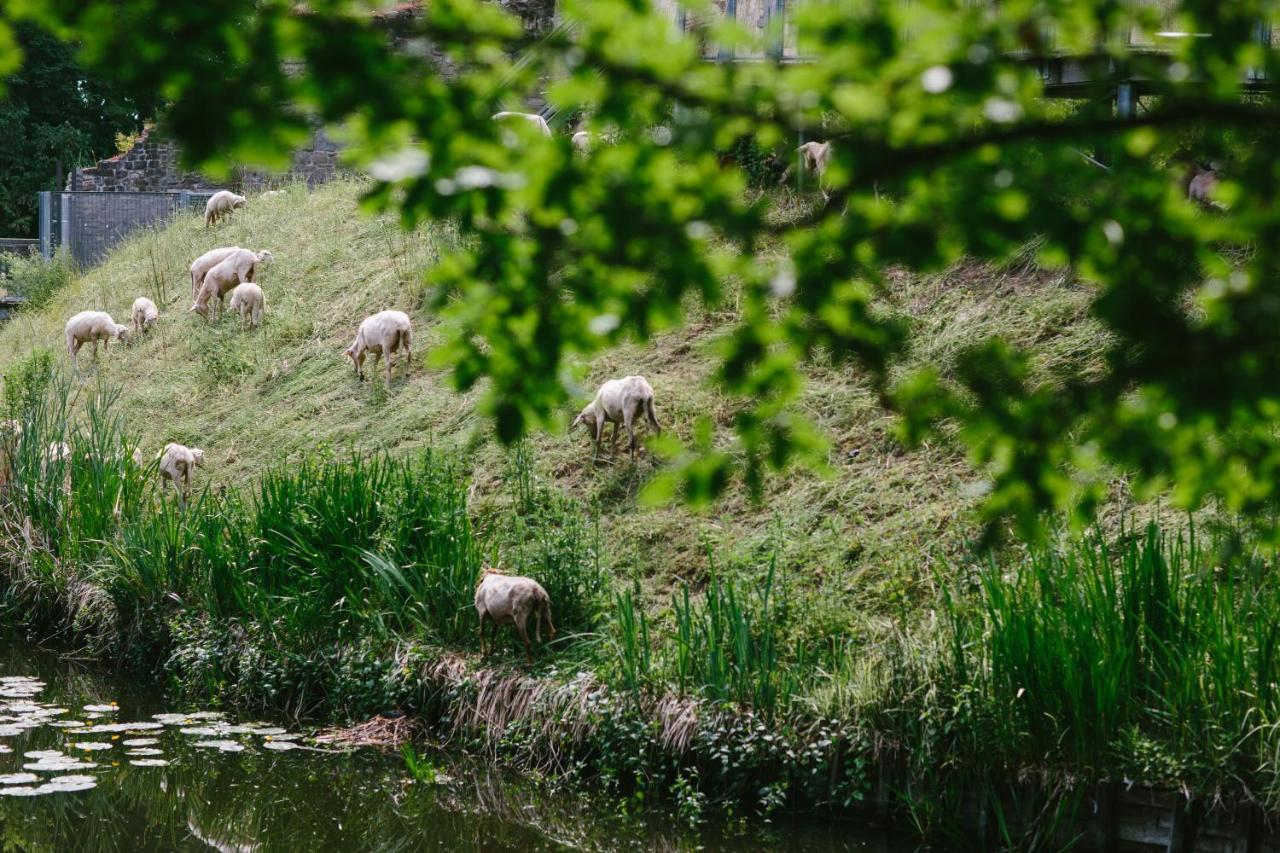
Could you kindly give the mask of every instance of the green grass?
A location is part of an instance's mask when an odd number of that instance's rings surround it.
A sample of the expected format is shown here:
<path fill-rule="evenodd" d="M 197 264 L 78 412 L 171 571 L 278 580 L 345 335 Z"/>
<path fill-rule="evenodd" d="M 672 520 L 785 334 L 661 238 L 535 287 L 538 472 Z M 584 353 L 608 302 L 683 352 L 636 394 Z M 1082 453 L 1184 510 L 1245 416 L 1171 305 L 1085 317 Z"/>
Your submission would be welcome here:
<path fill-rule="evenodd" d="M 358 211 L 359 182 L 342 180 L 311 192 L 297 185 L 278 197 L 257 197 L 222 226 L 206 230 L 195 214 L 138 237 L 54 295 L 45 307 L 25 312 L 0 329 L 0 370 L 36 349 L 51 348 L 62 358 L 62 326 L 71 313 L 99 307 L 124 320 L 135 296 L 150 295 L 162 309 L 158 329 L 143 339 L 84 361 L 87 376 L 122 388 L 118 411 L 149 459 L 169 440 L 199 446 L 209 453 L 201 481 L 215 486 L 253 484 L 264 470 L 317 455 L 340 459 L 377 452 L 405 459 L 430 446 L 454 458 L 468 481 L 468 509 L 480 533 L 487 534 L 515 498 L 506 485 L 510 457 L 472 406 L 480 392 L 456 393 L 446 367 L 431 365 L 431 349 L 441 338 L 440 320 L 420 307 L 431 281 L 423 276 L 440 247 L 459 239 L 449 225 L 437 224 L 406 236 L 394 223 L 366 217 Z M 973 531 L 970 512 L 982 482 L 960 452 L 944 443 L 905 453 L 891 437 L 892 421 L 853 370 L 828 365 L 819 353 L 798 406 L 832 438 L 829 475 L 797 470 L 769 478 L 760 504 L 736 487 L 708 513 L 696 515 L 680 507 L 643 508 L 636 496 L 657 465 L 645 451 L 635 469 L 624 461 L 593 466 L 584 435 L 536 433 L 525 447 L 531 479 L 598 512 L 598 561 L 606 574 L 642 585 L 639 602 L 653 619 L 669 619 L 671 595 L 685 583 L 704 589 L 715 552 L 724 578 L 761 579 L 775 554 L 779 573 L 794 580 L 796 597 L 842 602 L 824 613 L 829 627 L 881 634 L 908 601 L 920 605 L 932 596 L 931 554 L 959 555 Z M 924 332 L 909 363 L 948 366 L 960 348 L 994 332 L 1034 346 L 1044 376 L 1066 366 L 1085 368 L 1100 350 L 1100 333 L 1084 316 L 1090 292 L 1061 275 L 1016 264 L 1002 270 L 968 264 L 931 276 L 890 275 L 885 308 L 908 315 Z M 642 372 L 656 387 L 659 416 L 675 435 L 689 441 L 697 418 L 711 416 L 719 445 L 732 449 L 731 425 L 739 404 L 713 384 L 717 344 L 739 318 L 732 296 L 716 311 L 691 309 L 688 325 L 643 346 L 625 344 L 579 366 L 584 398 L 604 378 Z M 277 260 L 260 277 L 268 300 L 264 327 L 245 334 L 230 320 L 207 326 L 190 312 L 188 262 L 212 246 L 234 244 L 273 251 Z M 416 363 L 387 388 L 381 375 L 359 384 L 341 354 L 363 316 L 383 308 L 405 309 L 415 320 Z M 536 548 L 509 536 L 485 556 L 508 563 Z M 1130 499 L 1118 490 L 1114 506 L 1123 510 Z"/>
<path fill-rule="evenodd" d="M 482 561 L 537 578 L 549 591 L 560 634 L 519 689 L 532 691 L 525 720 L 493 736 L 527 763 L 557 766 L 568 748 L 618 791 L 697 790 L 774 809 L 781 798 L 844 810 L 864 796 L 881 755 L 902 755 L 900 798 L 924 830 L 944 824 L 974 782 L 999 785 L 1033 770 L 1060 779 L 1117 777 L 1254 794 L 1280 806 L 1280 703 L 1275 649 L 1280 612 L 1267 556 L 1157 530 L 1136 537 L 1123 526 L 1135 503 L 1118 484 L 1094 539 L 1067 535 L 1047 547 L 1009 548 L 977 564 L 965 548 L 982 477 L 946 442 L 907 454 L 891 440 L 891 422 L 855 374 L 814 359 L 800 407 L 833 437 L 830 472 L 770 476 L 761 504 L 735 489 L 709 513 L 639 506 L 636 496 L 656 468 L 652 458 L 592 466 L 586 439 L 544 432 L 504 449 L 429 355 L 443 322 L 421 309 L 425 286 L 415 275 L 453 235 L 445 225 L 408 236 L 356 212 L 358 182 L 256 200 L 216 232 L 185 219 L 137 239 L 0 330 L 4 410 L 23 430 L 0 429 L 11 475 L 5 495 L 6 600 L 28 621 L 64 622 L 95 646 L 125 648 L 142 636 L 175 679 L 231 702 L 351 714 L 401 706 L 442 719 L 490 719 L 507 711 L 465 676 L 478 667 L 471 596 Z M 923 330 L 908 362 L 948 369 L 963 347 L 997 332 L 1032 348 L 1040 377 L 1090 368 L 1104 342 L 1085 316 L 1088 291 L 1020 260 L 1000 269 L 963 265 L 931 277 L 891 276 L 884 309 L 901 312 Z M 710 415 L 725 449 L 736 404 L 713 385 L 716 343 L 738 320 L 731 301 L 644 347 L 625 345 L 579 367 L 589 381 L 641 371 L 656 388 L 663 423 L 687 439 L 697 417 Z M 212 245 L 233 242 L 277 253 L 262 277 L 269 308 L 263 328 L 243 333 L 233 319 L 209 325 L 187 312 L 186 262 Z M 149 293 L 163 309 L 156 332 L 105 353 L 79 377 L 59 368 L 62 322 L 73 312 L 95 306 L 122 317 L 136 294 Z M 405 378 L 358 383 L 341 354 L 361 316 L 387 306 L 411 311 L 420 353 Z M 155 454 L 169 440 L 204 447 L 207 461 L 187 506 L 158 487 Z M 694 729 L 678 710 L 693 703 L 705 715 Z M 69 458 L 49 458 L 49 444 L 66 441 Z M 587 724 L 567 711 L 597 702 Z"/>

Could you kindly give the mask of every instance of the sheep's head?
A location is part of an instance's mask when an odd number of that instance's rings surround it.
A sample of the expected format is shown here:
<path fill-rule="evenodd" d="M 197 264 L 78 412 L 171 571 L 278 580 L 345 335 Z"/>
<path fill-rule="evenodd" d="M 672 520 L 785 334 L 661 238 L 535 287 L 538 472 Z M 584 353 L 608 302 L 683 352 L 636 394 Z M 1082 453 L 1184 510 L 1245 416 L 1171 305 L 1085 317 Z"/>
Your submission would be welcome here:
<path fill-rule="evenodd" d="M 257 262 L 266 263 L 274 261 L 274 254 L 269 250 L 263 250 L 263 251 L 255 253 L 255 255 Z"/>
<path fill-rule="evenodd" d="M 595 410 L 594 401 L 583 408 L 577 416 L 572 421 L 569 428 L 570 432 L 580 424 L 585 424 L 590 431 L 594 429 Z"/>
<path fill-rule="evenodd" d="M 208 305 L 198 301 L 191 307 L 190 311 L 198 314 L 207 320 L 208 316 Z"/>
<path fill-rule="evenodd" d="M 203 450 L 199 448 L 191 448 L 191 452 L 193 464 L 202 468 L 204 462 L 205 454 Z"/>
<path fill-rule="evenodd" d="M 128 327 L 123 325 L 116 325 L 113 329 L 113 337 L 118 340 L 125 342 L 129 341 L 130 333 Z"/>
<path fill-rule="evenodd" d="M 232 208 L 240 208 L 245 206 L 247 201 L 245 196 L 237 195 L 233 197 Z"/>
<path fill-rule="evenodd" d="M 477 586 L 481 585 L 488 576 L 504 576 L 505 572 L 500 568 L 484 565 L 481 569 L 480 575 L 477 579 Z"/>

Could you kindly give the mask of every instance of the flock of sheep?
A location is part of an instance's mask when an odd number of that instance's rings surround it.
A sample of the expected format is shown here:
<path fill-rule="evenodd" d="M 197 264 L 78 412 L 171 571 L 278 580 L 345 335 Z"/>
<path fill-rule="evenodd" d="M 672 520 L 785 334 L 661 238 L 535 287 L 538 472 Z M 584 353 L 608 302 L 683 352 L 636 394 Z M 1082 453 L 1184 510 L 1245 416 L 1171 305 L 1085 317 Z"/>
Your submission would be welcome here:
<path fill-rule="evenodd" d="M 231 294 L 230 310 L 240 315 L 242 328 L 260 326 L 266 306 L 265 294 L 256 282 L 259 267 L 273 260 L 272 253 L 232 246 L 213 249 L 196 258 L 189 267 L 193 301 L 191 309 L 207 322 L 221 314 L 224 297 Z M 498 626 L 511 624 L 524 644 L 527 658 L 533 659 L 527 626 L 530 615 L 535 619 L 535 636 L 541 642 L 541 625 L 545 620 L 552 639 L 555 634 L 547 591 L 532 578 L 509 576 L 493 568 L 485 568 L 478 582 L 474 602 L 480 622 L 482 653 L 485 646 L 484 625 L 492 625 L 491 648 L 495 640 Z M 620 429 L 628 433 L 631 459 L 634 463 L 637 445 L 636 426 L 646 421 L 654 432 L 661 432 L 655 408 L 653 387 L 641 376 L 629 376 L 603 382 L 593 400 L 581 410 L 571 424 L 571 430 L 582 423 L 594 441 L 593 463 L 597 461 L 606 426 L 613 423 L 610 451 L 615 455 Z M 140 336 L 154 328 L 161 314 L 155 303 L 146 297 L 137 297 L 131 308 L 131 328 L 115 322 L 106 311 L 81 311 L 68 320 L 65 327 L 66 345 L 75 370 L 79 370 L 78 353 L 84 345 L 91 342 L 96 360 L 99 340 L 106 351 L 110 340 L 127 342 L 131 336 Z M 364 319 L 343 355 L 351 360 L 358 380 L 363 380 L 366 355 L 373 354 L 375 365 L 385 355 L 387 383 L 392 378 L 392 355 L 403 350 L 406 364 L 412 359 L 412 325 L 407 313 L 386 309 Z M 169 442 L 158 455 L 158 472 L 164 486 L 174 485 L 180 502 L 185 502 L 196 468 L 204 466 L 205 452 L 200 448 Z M 206 204 L 205 227 L 212 227 L 248 202 L 245 197 L 224 190 L 214 194 Z M 62 441 L 51 445 L 46 456 L 49 463 L 70 459 L 72 449 Z M 580 148 L 589 144 L 589 137 L 580 131 L 573 143 Z M 545 128 L 542 117 L 523 114 L 499 114 L 495 119 L 513 115 L 536 120 Z M 132 460 L 141 467 L 144 457 L 135 449 Z"/>

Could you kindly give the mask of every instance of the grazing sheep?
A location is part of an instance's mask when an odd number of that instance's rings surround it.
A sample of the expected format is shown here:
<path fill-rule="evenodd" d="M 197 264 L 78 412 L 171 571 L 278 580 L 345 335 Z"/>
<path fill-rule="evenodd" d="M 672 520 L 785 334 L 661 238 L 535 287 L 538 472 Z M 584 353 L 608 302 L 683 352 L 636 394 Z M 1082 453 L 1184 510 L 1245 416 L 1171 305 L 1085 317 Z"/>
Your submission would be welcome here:
<path fill-rule="evenodd" d="M 541 115 L 535 114 L 511 111 L 502 111 L 492 115 L 492 120 L 496 121 L 500 121 L 512 118 L 517 118 L 527 122 L 536 128 L 543 135 L 549 138 L 552 137 L 552 132 L 546 121 Z"/>
<path fill-rule="evenodd" d="M 214 267 L 231 255 L 241 250 L 238 246 L 216 248 L 203 254 L 191 264 L 190 269 L 192 284 L 192 299 L 196 298 L 203 284 L 205 275 Z"/>
<path fill-rule="evenodd" d="M 589 131 L 581 130 L 574 133 L 571 138 L 572 144 L 575 150 L 582 154 L 586 154 L 590 152 L 593 146 L 593 136 Z"/>
<path fill-rule="evenodd" d="M 614 427 L 611 442 L 611 456 L 616 456 L 616 444 L 621 423 L 629 434 L 631 459 L 634 464 L 637 442 L 634 425 L 645 417 L 654 431 L 660 433 L 661 429 L 656 417 L 653 389 L 643 376 L 628 376 L 621 379 L 609 380 L 601 385 L 593 401 L 581 410 L 570 426 L 570 431 L 582 422 L 590 430 L 595 444 L 593 463 L 598 459 L 601 438 L 606 423 L 612 423 Z"/>
<path fill-rule="evenodd" d="M 158 318 L 158 309 L 153 301 L 145 297 L 139 297 L 134 301 L 131 311 L 131 317 L 134 334 L 139 334 L 153 328 Z"/>
<path fill-rule="evenodd" d="M 796 149 L 801 156 L 801 160 L 805 168 L 820 177 L 824 175 L 832 156 L 831 142 L 821 142 L 811 141 L 803 144 Z"/>
<path fill-rule="evenodd" d="M 489 646 L 491 651 L 495 648 L 498 626 L 512 624 L 525 647 L 527 661 L 532 664 L 532 650 L 526 625 L 531 614 L 535 618 L 535 637 L 541 644 L 541 629 L 544 618 L 549 629 L 549 639 L 554 639 L 557 632 L 552 620 L 549 596 L 543 587 L 531 578 L 506 575 L 495 569 L 485 568 L 477 585 L 474 602 L 479 619 L 481 654 L 485 654 L 484 628 L 487 620 L 492 626 Z"/>
<path fill-rule="evenodd" d="M 260 325 L 265 305 L 265 297 L 263 291 L 257 284 L 250 282 L 239 284 L 232 292 L 229 308 L 233 313 L 238 311 L 242 322 L 242 328 L 247 325 L 255 327 Z"/>
<path fill-rule="evenodd" d="M 109 314 L 99 311 L 84 311 L 75 315 L 66 322 L 65 331 L 67 348 L 78 371 L 78 352 L 84 343 L 92 341 L 94 346 L 94 359 L 97 359 L 97 342 L 102 339 L 105 350 L 110 339 L 117 339 L 123 341 L 127 340 L 129 333 L 128 328 L 113 321 Z"/>
<path fill-rule="evenodd" d="M 222 190 L 213 194 L 206 203 L 205 218 L 205 226 L 209 227 L 229 215 L 233 209 L 244 207 L 247 202 L 246 197 L 226 190 Z"/>
<path fill-rule="evenodd" d="M 363 364 L 366 352 L 373 352 L 375 369 L 379 358 L 385 355 L 386 361 L 387 383 L 391 382 L 392 364 L 391 354 L 403 346 L 407 363 L 411 365 L 411 321 L 403 311 L 385 310 L 367 317 L 361 324 L 354 342 L 344 351 L 344 355 L 352 360 L 358 379 L 363 380 Z"/>
<path fill-rule="evenodd" d="M 168 443 L 159 454 L 159 474 L 163 485 L 168 486 L 171 482 L 177 490 L 180 504 L 184 503 L 191 484 L 191 478 L 195 467 L 203 467 L 204 451 L 199 448 L 192 448 L 176 443 Z"/>
<path fill-rule="evenodd" d="M 1193 175 L 1188 186 L 1188 198 L 1204 206 L 1222 210 L 1226 209 L 1225 205 L 1215 200 L 1214 196 L 1221 182 L 1221 179 L 1217 163 L 1213 163 L 1206 165 L 1197 163 Z"/>
<path fill-rule="evenodd" d="M 216 297 L 220 311 L 224 296 L 239 284 L 255 281 L 258 265 L 270 262 L 274 258 L 270 251 L 255 252 L 247 249 L 238 249 L 206 273 L 203 283 L 191 311 L 199 314 L 208 320 L 209 302 Z"/>

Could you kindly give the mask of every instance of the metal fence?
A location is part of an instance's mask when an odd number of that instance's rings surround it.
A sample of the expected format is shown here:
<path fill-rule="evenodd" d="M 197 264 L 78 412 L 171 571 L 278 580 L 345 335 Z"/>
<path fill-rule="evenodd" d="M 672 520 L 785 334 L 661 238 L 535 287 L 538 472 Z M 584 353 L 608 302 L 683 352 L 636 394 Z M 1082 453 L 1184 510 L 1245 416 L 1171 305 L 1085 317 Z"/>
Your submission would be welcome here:
<path fill-rule="evenodd" d="M 88 267 L 100 262 L 112 248 L 138 229 L 157 226 L 179 214 L 202 211 L 213 191 L 129 192 L 56 192 L 46 191 L 39 194 L 39 227 L 40 253 L 49 259 L 61 248 L 65 248 L 75 263 L 82 267 Z"/>

